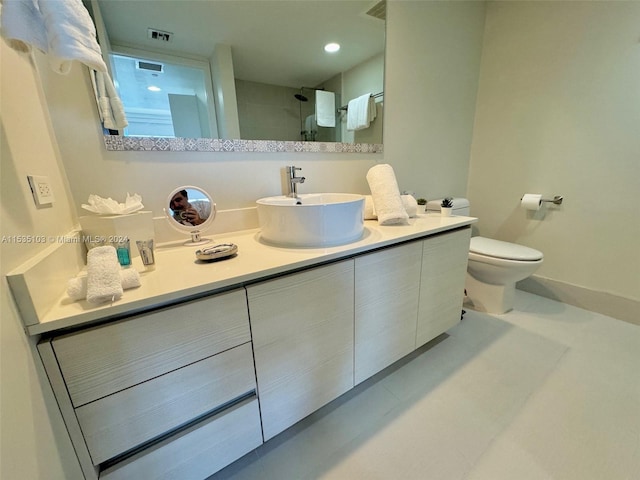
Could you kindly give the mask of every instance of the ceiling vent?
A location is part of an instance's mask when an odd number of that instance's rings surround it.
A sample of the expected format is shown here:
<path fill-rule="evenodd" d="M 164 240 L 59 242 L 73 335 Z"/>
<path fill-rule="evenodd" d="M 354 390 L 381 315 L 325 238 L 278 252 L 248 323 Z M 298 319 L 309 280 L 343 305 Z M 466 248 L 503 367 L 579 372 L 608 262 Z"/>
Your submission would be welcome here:
<path fill-rule="evenodd" d="M 163 64 L 157 63 L 147 62 L 149 61 L 136 60 L 136 69 L 141 70 L 149 71 L 155 73 L 163 73 L 164 67 L 163 69 Z"/>
<path fill-rule="evenodd" d="M 165 42 L 170 42 L 173 37 L 173 33 L 159 30 L 151 28 L 148 28 L 148 38 L 150 39 L 157 40 Z"/>
<path fill-rule="evenodd" d="M 381 20 L 386 21 L 386 0 L 382 0 L 376 4 L 365 13 L 370 16 Z"/>

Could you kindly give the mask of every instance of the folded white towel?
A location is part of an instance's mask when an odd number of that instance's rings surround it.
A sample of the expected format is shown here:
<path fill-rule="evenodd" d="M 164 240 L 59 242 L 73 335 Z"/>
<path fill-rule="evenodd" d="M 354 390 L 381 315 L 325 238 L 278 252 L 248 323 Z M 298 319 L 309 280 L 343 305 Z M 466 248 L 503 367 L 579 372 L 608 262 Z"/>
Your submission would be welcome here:
<path fill-rule="evenodd" d="M 120 274 L 121 269 L 117 258 L 116 249 L 112 246 L 101 246 L 89 250 L 87 257 L 87 292 L 86 296 L 88 303 L 97 304 L 120 299 L 123 294 L 122 280 Z"/>
<path fill-rule="evenodd" d="M 35 0 L 11 0 L 3 2 L 0 19 L 2 35 L 13 49 L 22 52 L 31 52 L 32 46 L 44 52 L 48 52 L 48 45 L 43 18 Z"/>
<path fill-rule="evenodd" d="M 416 199 L 412 195 L 408 194 L 402 194 L 401 197 L 405 210 L 409 217 L 412 218 L 416 217 L 418 212 L 418 205 Z"/>
<path fill-rule="evenodd" d="M 107 72 L 106 65 L 103 60 L 101 50 L 97 42 L 95 26 L 87 10 L 80 0 L 39 0 L 38 4 L 44 23 L 48 45 L 49 62 L 56 73 L 67 74 L 70 70 L 72 61 L 79 61 L 94 70 L 101 72 Z"/>
<path fill-rule="evenodd" d="M 315 93 L 315 112 L 317 125 L 323 127 L 335 127 L 336 108 L 335 103 L 335 93 L 330 91 L 316 90 Z"/>
<path fill-rule="evenodd" d="M 87 296 L 87 276 L 83 276 L 79 277 L 75 277 L 69 280 L 67 284 L 67 294 L 72 300 L 77 301 L 85 299 Z M 120 271 L 121 284 L 124 291 L 132 288 L 136 288 L 140 286 L 140 277 L 138 271 L 132 268 L 124 269 Z"/>
<path fill-rule="evenodd" d="M 387 164 L 380 164 L 371 168 L 368 172 L 366 176 L 372 195 L 376 214 L 380 225 L 407 224 L 409 216 L 405 210 L 401 197 L 394 172 L 391 166 Z"/>
<path fill-rule="evenodd" d="M 406 212 L 410 219 L 411 218 L 416 217 L 418 213 L 418 207 L 416 199 L 412 195 L 404 194 L 400 196 Z M 364 218 L 366 220 L 374 220 L 378 218 L 375 210 L 375 206 L 371 195 L 365 195 Z"/>
<path fill-rule="evenodd" d="M 125 128 L 128 124 L 123 105 L 108 73 L 94 71 L 100 117 L 105 128 L 117 130 Z"/>
<path fill-rule="evenodd" d="M 361 130 L 369 127 L 371 121 L 375 120 L 377 112 L 374 99 L 370 93 L 367 93 L 349 101 L 348 103 L 347 116 L 347 129 L 354 131 Z"/>

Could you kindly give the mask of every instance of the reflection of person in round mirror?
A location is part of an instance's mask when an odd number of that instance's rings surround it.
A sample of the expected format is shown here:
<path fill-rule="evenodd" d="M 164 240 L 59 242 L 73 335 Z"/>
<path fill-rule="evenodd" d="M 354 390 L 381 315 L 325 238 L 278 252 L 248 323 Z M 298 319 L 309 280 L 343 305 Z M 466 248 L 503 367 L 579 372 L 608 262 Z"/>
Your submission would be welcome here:
<path fill-rule="evenodd" d="M 171 198 L 169 206 L 173 214 L 173 218 L 178 222 L 184 225 L 191 225 L 193 226 L 202 224 L 209 216 L 211 211 L 211 206 L 209 201 L 203 200 L 195 200 L 189 201 L 187 190 L 182 190 L 178 192 Z"/>

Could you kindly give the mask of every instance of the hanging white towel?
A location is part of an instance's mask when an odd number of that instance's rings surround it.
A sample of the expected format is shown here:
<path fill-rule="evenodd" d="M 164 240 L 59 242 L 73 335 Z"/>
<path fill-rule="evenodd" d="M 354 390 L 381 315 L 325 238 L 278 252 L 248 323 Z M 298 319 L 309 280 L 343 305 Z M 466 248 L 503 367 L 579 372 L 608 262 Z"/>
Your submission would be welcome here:
<path fill-rule="evenodd" d="M 121 267 L 118 261 L 116 251 L 113 246 L 101 246 L 89 250 L 87 257 L 87 290 L 86 297 L 88 302 L 92 304 L 99 304 L 120 299 L 123 294 L 122 282 L 120 274 Z"/>
<path fill-rule="evenodd" d="M 2 35 L 7 41 L 10 46 L 17 51 L 29 53 L 34 47 L 44 52 L 48 52 L 48 45 L 43 18 L 35 0 L 11 0 L 3 2 L 0 19 Z"/>
<path fill-rule="evenodd" d="M 316 100 L 315 104 L 316 110 L 316 121 L 318 126 L 325 127 L 335 127 L 336 108 L 335 103 L 335 94 L 336 93 L 322 90 L 315 90 Z"/>
<path fill-rule="evenodd" d="M 105 128 L 116 130 L 125 128 L 128 124 L 123 104 L 120 99 L 111 79 L 107 73 L 94 71 L 95 79 L 96 96 L 101 120 Z"/>
<path fill-rule="evenodd" d="M 106 73 L 107 69 L 97 42 L 95 27 L 89 13 L 80 0 L 9 0 L 2 3 L 2 35 L 8 40 L 11 48 L 28 53 L 33 46 L 47 54 L 51 66 L 56 73 L 68 74 L 73 60 L 79 61 L 94 70 Z"/>
<path fill-rule="evenodd" d="M 405 210 L 394 172 L 391 166 L 387 164 L 380 164 L 371 168 L 367 173 L 366 178 L 369 184 L 373 199 L 376 214 L 380 225 L 407 224 L 409 216 Z"/>
<path fill-rule="evenodd" d="M 49 50 L 49 62 L 56 73 L 67 74 L 70 70 L 72 61 L 78 61 L 99 72 L 107 72 L 101 51 L 96 39 L 96 30 L 90 15 L 80 0 L 39 0 L 38 4 L 44 21 Z"/>
<path fill-rule="evenodd" d="M 349 101 L 348 103 L 347 116 L 347 129 L 354 131 L 361 130 L 369 127 L 370 123 L 375 119 L 377 113 L 376 111 L 375 100 L 370 93 L 367 93 Z"/>

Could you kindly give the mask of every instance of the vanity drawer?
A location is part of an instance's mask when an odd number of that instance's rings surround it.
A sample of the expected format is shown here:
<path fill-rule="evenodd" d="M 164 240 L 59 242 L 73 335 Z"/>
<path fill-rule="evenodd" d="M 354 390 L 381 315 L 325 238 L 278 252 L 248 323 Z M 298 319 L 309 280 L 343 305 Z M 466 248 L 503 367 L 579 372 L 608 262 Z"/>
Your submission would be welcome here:
<path fill-rule="evenodd" d="M 51 342 L 74 407 L 80 406 L 146 381 L 249 341 L 250 335 L 245 292 L 241 289 L 122 320 L 117 322 L 56 338 Z"/>
<path fill-rule="evenodd" d="M 262 439 L 258 402 L 254 397 L 220 414 L 208 419 L 180 434 L 169 438 L 154 446 L 101 472 L 100 480 L 125 480 L 138 479 L 151 480 L 162 479 L 199 480 L 204 479 L 261 445 Z"/>
<path fill-rule="evenodd" d="M 93 462 L 96 465 L 143 444 L 222 407 L 233 400 L 255 391 L 256 387 L 251 344 L 248 343 L 224 352 L 85 405 L 75 411 Z"/>

